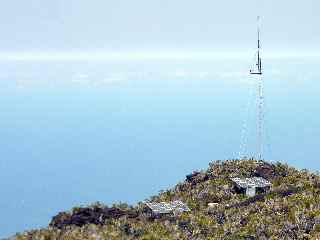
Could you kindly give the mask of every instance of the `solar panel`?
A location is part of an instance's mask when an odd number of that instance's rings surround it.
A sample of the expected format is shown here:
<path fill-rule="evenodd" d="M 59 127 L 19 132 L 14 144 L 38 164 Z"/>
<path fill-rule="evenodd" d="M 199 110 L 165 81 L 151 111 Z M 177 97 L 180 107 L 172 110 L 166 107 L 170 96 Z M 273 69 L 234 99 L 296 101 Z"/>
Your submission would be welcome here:
<path fill-rule="evenodd" d="M 190 211 L 190 210 L 186 204 L 181 201 L 177 200 L 179 201 L 167 202 L 159 202 L 161 203 L 147 202 L 146 204 L 154 213 L 159 214 L 164 214 L 174 212 L 181 212 Z"/>
<path fill-rule="evenodd" d="M 242 178 L 244 179 L 238 178 L 231 178 L 232 181 L 236 183 L 236 184 L 242 188 L 254 187 L 258 187 L 262 188 L 264 187 L 268 187 L 272 185 L 270 182 L 265 179 L 261 177 L 254 177 L 250 178 Z"/>

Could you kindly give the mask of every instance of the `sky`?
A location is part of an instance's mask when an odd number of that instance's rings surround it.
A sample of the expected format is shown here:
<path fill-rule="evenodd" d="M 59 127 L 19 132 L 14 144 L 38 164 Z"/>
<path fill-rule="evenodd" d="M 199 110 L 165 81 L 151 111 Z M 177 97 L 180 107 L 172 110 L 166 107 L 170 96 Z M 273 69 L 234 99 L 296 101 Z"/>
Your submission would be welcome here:
<path fill-rule="evenodd" d="M 1 39 L 0 54 L 5 55 L 9 53 L 27 54 L 31 53 L 45 54 L 109 52 L 229 52 L 243 52 L 250 51 L 255 47 L 256 21 L 256 16 L 261 15 L 262 34 L 263 46 L 269 52 L 301 53 L 305 52 L 312 53 L 319 51 L 320 31 L 318 25 L 320 18 L 318 11 L 320 4 L 319 0 L 259 0 L 223 0 L 201 0 L 197 1 L 183 0 L 119 0 L 115 1 L 105 0 L 32 0 L 26 1 L 13 0 L 9 1 L 3 1 L 0 10 L 0 19 Z"/>

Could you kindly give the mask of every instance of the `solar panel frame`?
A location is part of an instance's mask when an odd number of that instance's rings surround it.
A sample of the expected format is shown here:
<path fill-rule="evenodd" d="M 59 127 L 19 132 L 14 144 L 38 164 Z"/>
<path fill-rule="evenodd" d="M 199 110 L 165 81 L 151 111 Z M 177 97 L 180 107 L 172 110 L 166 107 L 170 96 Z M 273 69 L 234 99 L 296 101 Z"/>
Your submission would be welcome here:
<path fill-rule="evenodd" d="M 239 187 L 243 188 L 254 187 L 262 188 L 269 187 L 272 185 L 269 181 L 261 177 L 254 177 L 250 178 L 231 178 L 232 181 L 236 183 Z"/>
<path fill-rule="evenodd" d="M 146 205 L 151 209 L 153 213 L 158 214 L 166 214 L 174 212 L 185 212 L 190 211 L 189 207 L 186 204 L 179 200 L 171 202 L 162 202 L 158 203 L 154 202 L 147 202 Z"/>

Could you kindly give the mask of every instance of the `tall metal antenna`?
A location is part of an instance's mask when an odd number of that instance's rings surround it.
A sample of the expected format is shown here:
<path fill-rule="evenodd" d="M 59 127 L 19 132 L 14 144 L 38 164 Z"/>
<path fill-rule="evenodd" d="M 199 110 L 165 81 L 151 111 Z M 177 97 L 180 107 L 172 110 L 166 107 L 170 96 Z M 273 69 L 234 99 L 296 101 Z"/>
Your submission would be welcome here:
<path fill-rule="evenodd" d="M 258 137 L 257 141 L 258 147 L 258 156 L 259 160 L 263 160 L 263 108 L 263 104 L 264 100 L 263 89 L 262 68 L 261 50 L 260 31 L 259 20 L 260 22 L 260 16 L 258 16 L 257 19 L 257 58 L 254 70 L 250 69 L 250 74 L 259 76 L 258 81 L 258 130 L 257 128 L 258 134 L 257 138 Z"/>
<path fill-rule="evenodd" d="M 254 70 L 251 69 L 250 72 L 250 74 L 253 74 L 262 75 L 262 61 L 260 53 L 261 49 L 260 36 L 260 25 L 259 27 L 260 16 L 258 16 L 257 19 L 257 33 L 258 37 L 257 44 L 257 60 L 255 65 L 256 65 Z"/>

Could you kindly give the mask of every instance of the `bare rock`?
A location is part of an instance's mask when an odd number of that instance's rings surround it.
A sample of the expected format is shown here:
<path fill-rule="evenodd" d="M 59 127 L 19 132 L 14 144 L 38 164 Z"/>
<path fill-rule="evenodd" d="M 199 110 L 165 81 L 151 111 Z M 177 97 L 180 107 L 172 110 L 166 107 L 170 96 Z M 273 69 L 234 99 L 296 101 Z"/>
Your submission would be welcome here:
<path fill-rule="evenodd" d="M 74 210 L 72 214 L 64 212 L 59 213 L 58 215 L 54 217 L 49 225 L 50 226 L 58 228 L 62 228 L 68 225 L 75 225 L 80 227 L 84 225 L 90 224 L 103 225 L 106 219 L 116 219 L 126 215 L 127 217 L 132 218 L 138 217 L 139 213 L 129 210 L 130 211 L 120 209 L 115 207 L 108 208 L 108 207 L 101 208 L 99 207 L 95 207 L 93 208 L 79 208 Z"/>

